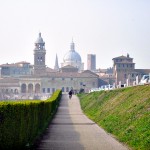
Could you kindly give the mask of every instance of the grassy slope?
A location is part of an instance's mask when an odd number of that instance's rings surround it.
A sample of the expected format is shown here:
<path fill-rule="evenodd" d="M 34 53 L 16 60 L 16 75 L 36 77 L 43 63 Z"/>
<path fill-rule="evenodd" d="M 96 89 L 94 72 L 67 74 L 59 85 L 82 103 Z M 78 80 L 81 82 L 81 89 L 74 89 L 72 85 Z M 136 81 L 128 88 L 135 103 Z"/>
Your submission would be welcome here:
<path fill-rule="evenodd" d="M 116 138 L 125 143 L 130 147 L 134 149 L 137 149 L 150 150 L 150 86 L 138 86 L 136 87 L 132 87 L 110 91 L 95 92 L 88 94 L 83 94 L 79 95 L 81 106 L 85 114 L 91 119 L 110 133 L 116 136 Z"/>

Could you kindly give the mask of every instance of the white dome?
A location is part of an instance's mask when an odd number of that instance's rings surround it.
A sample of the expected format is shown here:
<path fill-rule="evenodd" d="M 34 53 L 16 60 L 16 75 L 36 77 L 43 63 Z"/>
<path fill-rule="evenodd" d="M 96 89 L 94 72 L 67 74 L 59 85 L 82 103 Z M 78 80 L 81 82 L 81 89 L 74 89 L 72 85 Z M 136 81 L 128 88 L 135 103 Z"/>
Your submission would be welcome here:
<path fill-rule="evenodd" d="M 81 57 L 80 56 L 77 52 L 73 51 L 70 50 L 69 52 L 65 54 L 64 58 L 64 62 L 81 62 Z"/>
<path fill-rule="evenodd" d="M 63 63 L 61 63 L 61 67 L 70 66 L 72 66 L 78 69 L 79 71 L 84 70 L 84 63 L 82 63 L 81 57 L 75 50 L 75 44 L 73 42 L 73 40 L 70 46 L 70 50 L 65 54 L 63 59 Z"/>
<path fill-rule="evenodd" d="M 73 42 L 73 40 L 70 46 L 70 51 L 65 54 L 64 58 L 64 62 L 73 62 L 77 63 L 80 62 L 81 64 L 81 58 L 79 54 L 75 51 L 75 44 Z"/>

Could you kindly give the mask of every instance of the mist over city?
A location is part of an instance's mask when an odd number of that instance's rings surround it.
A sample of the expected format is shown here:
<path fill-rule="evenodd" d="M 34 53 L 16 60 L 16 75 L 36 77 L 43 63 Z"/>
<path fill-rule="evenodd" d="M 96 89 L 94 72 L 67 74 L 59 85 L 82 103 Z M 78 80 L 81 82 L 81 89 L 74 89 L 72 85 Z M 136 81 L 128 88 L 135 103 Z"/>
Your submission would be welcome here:
<path fill-rule="evenodd" d="M 0 29 L 0 112 L 0 149 L 28 149 L 42 150 L 46 149 L 61 150 L 126 150 L 149 150 L 150 146 L 150 67 L 149 59 L 150 57 L 150 0 L 144 0 L 54 0 L 7 0 L 1 1 L 0 8 L 0 16 L 1 20 Z"/>

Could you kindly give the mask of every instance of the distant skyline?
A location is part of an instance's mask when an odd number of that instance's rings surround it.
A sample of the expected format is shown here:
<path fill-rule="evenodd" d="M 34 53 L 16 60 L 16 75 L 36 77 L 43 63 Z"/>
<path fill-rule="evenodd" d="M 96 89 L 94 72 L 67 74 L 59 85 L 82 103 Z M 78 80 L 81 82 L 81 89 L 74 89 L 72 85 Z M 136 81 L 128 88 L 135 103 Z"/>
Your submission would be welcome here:
<path fill-rule="evenodd" d="M 54 68 L 56 55 L 57 53 L 59 66 L 63 61 L 63 57 L 70 49 L 70 44 L 72 41 L 72 37 L 75 44 L 75 50 L 80 54 L 85 70 L 87 67 L 87 54 L 96 54 L 96 68 L 107 68 L 112 67 L 112 58 L 129 54 L 133 59 L 136 69 L 150 69 L 150 62 L 149 64 L 150 56 L 150 0 L 41 0 L 7 0 L 1 1 L 0 10 L 0 16 L 1 20 L 0 27 L 0 64 L 11 63 L 15 63 L 21 61 L 26 61 L 32 64 L 34 63 L 33 51 L 34 49 L 34 44 L 40 31 L 45 42 L 46 54 L 46 65 L 51 68 Z"/>

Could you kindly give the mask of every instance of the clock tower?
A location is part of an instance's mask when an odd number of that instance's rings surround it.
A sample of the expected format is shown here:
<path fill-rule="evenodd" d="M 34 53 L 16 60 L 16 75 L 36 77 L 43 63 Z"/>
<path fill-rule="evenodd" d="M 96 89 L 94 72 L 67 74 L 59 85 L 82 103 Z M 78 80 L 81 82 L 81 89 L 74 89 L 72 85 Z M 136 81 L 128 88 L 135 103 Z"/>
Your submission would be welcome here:
<path fill-rule="evenodd" d="M 34 54 L 34 74 L 41 74 L 46 72 L 45 57 L 46 53 L 45 46 L 45 41 L 44 43 L 42 36 L 41 38 L 41 33 L 39 33 L 39 37 L 37 39 L 35 43 Z"/>

